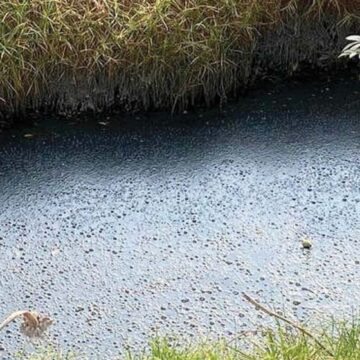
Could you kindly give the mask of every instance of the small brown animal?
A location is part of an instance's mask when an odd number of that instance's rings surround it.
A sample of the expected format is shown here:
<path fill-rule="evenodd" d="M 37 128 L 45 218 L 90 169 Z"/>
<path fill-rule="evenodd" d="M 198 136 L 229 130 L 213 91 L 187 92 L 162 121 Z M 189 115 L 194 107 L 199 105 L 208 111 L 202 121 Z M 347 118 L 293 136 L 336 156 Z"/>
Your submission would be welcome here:
<path fill-rule="evenodd" d="M 24 335 L 31 338 L 37 337 L 41 337 L 53 322 L 52 318 L 41 316 L 35 312 L 24 310 L 14 312 L 7 317 L 0 325 L 0 331 L 8 325 L 19 317 L 23 317 L 23 321 L 20 327 L 20 332 Z"/>

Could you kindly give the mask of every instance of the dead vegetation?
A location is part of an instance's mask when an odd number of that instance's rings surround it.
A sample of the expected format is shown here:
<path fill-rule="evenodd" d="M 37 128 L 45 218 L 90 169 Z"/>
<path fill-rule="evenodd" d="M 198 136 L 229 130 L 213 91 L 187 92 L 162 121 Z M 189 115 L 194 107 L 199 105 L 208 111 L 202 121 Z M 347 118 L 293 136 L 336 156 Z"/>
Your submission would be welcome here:
<path fill-rule="evenodd" d="M 182 109 L 199 102 L 210 104 L 219 101 L 224 101 L 254 80 L 280 70 L 287 74 L 292 73 L 304 62 L 318 66 L 328 66 L 336 61 L 347 35 L 357 33 L 360 13 L 360 0 L 251 0 L 98 0 L 84 1 L 62 0 L 8 0 L 0 3 L 0 113 L 4 115 L 21 110 L 45 108 L 54 111 L 68 113 L 86 110 L 100 110 L 115 107 L 125 109 L 139 108 L 143 109 L 156 108 Z"/>
<path fill-rule="evenodd" d="M 33 311 L 24 310 L 20 310 L 12 313 L 0 324 L 0 331 L 2 330 L 17 319 L 20 318 L 23 320 L 20 326 L 20 332 L 25 336 L 31 338 L 41 338 L 45 333 L 49 327 L 53 324 L 53 320 L 47 316 L 43 316 Z"/>

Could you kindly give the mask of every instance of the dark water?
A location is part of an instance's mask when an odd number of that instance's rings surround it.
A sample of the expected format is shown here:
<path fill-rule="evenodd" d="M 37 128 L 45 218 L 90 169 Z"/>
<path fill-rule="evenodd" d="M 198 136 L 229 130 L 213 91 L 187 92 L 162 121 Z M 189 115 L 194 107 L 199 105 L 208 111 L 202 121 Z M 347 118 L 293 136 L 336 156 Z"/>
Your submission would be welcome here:
<path fill-rule="evenodd" d="M 91 358 L 109 356 L 129 346 L 144 346 L 148 338 L 157 334 L 180 334 L 183 338 L 229 336 L 243 330 L 253 330 L 267 322 L 240 297 L 243 291 L 264 302 L 284 309 L 289 316 L 306 321 L 326 318 L 331 315 L 342 317 L 357 311 L 360 301 L 360 160 L 360 104 L 357 81 L 337 81 L 328 83 L 300 84 L 255 93 L 223 112 L 198 112 L 172 118 L 163 114 L 126 118 L 119 116 L 108 119 L 110 125 L 104 126 L 92 121 L 80 124 L 45 119 L 32 129 L 13 130 L 1 139 L 0 152 L 0 307 L 2 316 L 16 309 L 29 308 L 53 315 L 57 321 L 51 333 L 54 342 L 62 347 L 77 347 L 88 352 Z M 0 339 L 0 344 L 10 351 L 24 344 L 14 325 Z M 309 252 L 300 248 L 303 236 L 309 236 L 315 245 Z M 34 138 L 23 138 L 24 133 L 34 133 Z"/>

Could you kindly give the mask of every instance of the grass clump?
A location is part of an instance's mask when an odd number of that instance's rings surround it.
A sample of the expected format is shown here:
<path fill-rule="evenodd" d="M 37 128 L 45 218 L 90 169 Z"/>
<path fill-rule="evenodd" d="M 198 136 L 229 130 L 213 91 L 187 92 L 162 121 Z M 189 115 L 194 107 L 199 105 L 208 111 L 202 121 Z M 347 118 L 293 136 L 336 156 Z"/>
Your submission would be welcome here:
<path fill-rule="evenodd" d="M 222 341 L 214 343 L 204 343 L 197 346 L 190 346 L 184 347 L 174 346 L 165 339 L 158 339 L 152 342 L 149 351 L 145 354 L 136 355 L 135 353 L 130 353 L 126 356 L 115 358 L 123 360 L 360 360 L 360 323 L 354 321 L 350 323 L 333 323 L 331 327 L 321 331 L 320 339 L 333 354 L 330 355 L 312 339 L 291 329 L 278 326 L 276 330 L 268 330 L 262 339 L 256 338 L 241 339 L 241 343 L 233 341 Z M 78 357 L 72 354 L 62 354 L 50 349 L 28 356 L 24 354 L 18 359 L 27 360 L 85 360 L 85 357 Z M 100 355 L 99 359 L 109 359 Z"/>
<path fill-rule="evenodd" d="M 234 93 L 253 79 L 263 75 L 266 69 L 280 69 L 291 72 L 303 61 L 314 63 L 324 61 L 328 63 L 337 58 L 345 36 L 357 30 L 360 8 L 357 1 L 343 0 L 266 0 L 93 0 L 85 1 L 63 0 L 8 0 L 0 2 L 0 110 L 4 113 L 26 108 L 38 109 L 44 107 L 60 111 L 99 110 L 113 106 L 151 108 L 183 108 L 202 100 L 209 104 Z"/>

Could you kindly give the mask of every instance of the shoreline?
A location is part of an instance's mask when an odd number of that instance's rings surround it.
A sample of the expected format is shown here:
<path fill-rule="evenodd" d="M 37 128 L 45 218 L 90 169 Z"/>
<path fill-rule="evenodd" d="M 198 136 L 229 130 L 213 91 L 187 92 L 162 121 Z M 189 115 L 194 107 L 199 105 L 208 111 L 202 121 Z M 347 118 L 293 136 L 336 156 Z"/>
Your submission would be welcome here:
<path fill-rule="evenodd" d="M 280 5 L 280 1 L 274 0 L 263 6 L 259 0 L 251 6 L 241 1 L 234 2 L 230 7 L 225 0 L 207 5 L 195 0 L 182 6 L 172 1 L 147 2 L 143 4 L 125 5 L 121 9 L 116 7 L 116 2 L 111 0 L 98 2 L 100 8 L 89 8 L 85 5 L 70 5 L 60 0 L 57 10 L 49 4 L 27 0 L 20 15 L 16 15 L 16 5 L 1 5 L 0 16 L 5 19 L 2 33 L 4 44 L 0 75 L 3 80 L 0 86 L 0 119 L 7 124 L 10 118 L 36 111 L 73 116 L 87 112 L 98 113 L 116 110 L 128 112 L 154 110 L 181 111 L 201 104 L 207 106 L 225 103 L 263 80 L 277 76 L 285 79 L 307 67 L 315 71 L 348 66 L 348 60 L 337 58 L 346 42 L 345 37 L 360 32 L 359 16 L 360 9 L 350 8 L 346 1 L 337 1 L 338 7 L 327 6 L 321 1 L 308 7 L 299 0 L 294 4 Z M 15 25 L 20 26 L 22 30 L 12 30 Z M 59 12 L 65 10 L 70 13 L 66 16 Z"/>

